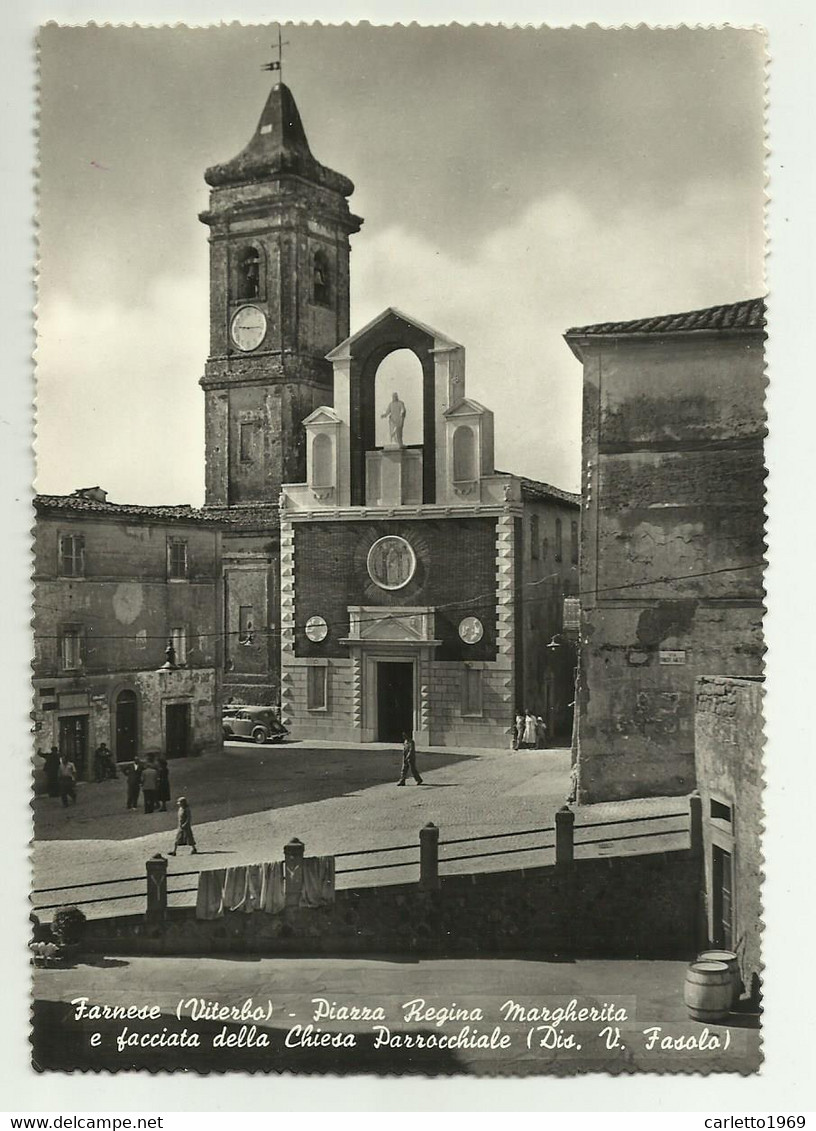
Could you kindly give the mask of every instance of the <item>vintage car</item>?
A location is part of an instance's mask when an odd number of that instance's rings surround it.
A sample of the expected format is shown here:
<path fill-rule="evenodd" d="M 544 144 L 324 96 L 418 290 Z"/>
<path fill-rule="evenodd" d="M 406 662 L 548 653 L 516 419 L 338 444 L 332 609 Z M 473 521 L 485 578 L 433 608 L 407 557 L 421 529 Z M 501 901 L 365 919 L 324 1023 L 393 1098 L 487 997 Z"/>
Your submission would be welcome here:
<path fill-rule="evenodd" d="M 250 738 L 258 744 L 282 741 L 288 733 L 288 729 L 281 724 L 273 708 L 261 706 L 231 705 L 223 707 L 222 718 L 223 738 Z"/>

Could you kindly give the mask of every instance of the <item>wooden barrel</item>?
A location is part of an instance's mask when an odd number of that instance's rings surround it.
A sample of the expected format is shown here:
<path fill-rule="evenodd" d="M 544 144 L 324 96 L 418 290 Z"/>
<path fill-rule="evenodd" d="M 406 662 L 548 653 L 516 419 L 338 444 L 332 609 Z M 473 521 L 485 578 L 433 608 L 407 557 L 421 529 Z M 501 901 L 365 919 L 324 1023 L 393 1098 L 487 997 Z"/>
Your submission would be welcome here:
<path fill-rule="evenodd" d="M 733 1007 L 739 1004 L 742 991 L 742 982 L 737 955 L 733 952 L 724 950 L 710 950 L 698 954 L 697 962 L 717 962 L 724 963 L 728 968 L 732 977 L 733 989 Z"/>
<path fill-rule="evenodd" d="M 684 1000 L 690 1017 L 698 1021 L 711 1022 L 721 1021 L 729 1015 L 733 999 L 733 982 L 731 973 L 726 963 L 710 961 L 696 961 L 688 967 L 684 988 Z"/>

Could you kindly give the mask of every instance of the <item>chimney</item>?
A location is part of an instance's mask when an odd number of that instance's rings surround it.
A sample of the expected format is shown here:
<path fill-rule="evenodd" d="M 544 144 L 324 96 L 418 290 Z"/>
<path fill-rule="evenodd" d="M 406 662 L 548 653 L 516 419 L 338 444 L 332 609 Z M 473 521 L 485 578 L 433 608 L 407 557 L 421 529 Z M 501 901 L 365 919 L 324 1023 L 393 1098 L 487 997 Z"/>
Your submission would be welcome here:
<path fill-rule="evenodd" d="M 107 500 L 107 492 L 99 486 L 93 486 L 75 490 L 74 495 L 89 500 L 104 504 Z"/>

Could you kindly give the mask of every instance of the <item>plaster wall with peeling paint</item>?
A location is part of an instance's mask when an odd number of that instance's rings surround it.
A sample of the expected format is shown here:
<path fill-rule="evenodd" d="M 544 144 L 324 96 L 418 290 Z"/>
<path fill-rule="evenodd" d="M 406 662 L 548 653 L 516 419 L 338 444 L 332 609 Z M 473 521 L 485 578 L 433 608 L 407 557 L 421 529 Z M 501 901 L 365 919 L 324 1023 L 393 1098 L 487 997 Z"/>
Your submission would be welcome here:
<path fill-rule="evenodd" d="M 580 581 L 582 614 L 577 733 L 574 752 L 577 798 L 583 802 L 687 793 L 695 788 L 694 743 L 695 680 L 699 676 L 761 677 L 763 668 L 762 579 L 764 512 L 764 331 L 754 328 L 695 332 L 586 336 L 576 349 L 584 364 L 583 450 L 583 503 Z"/>

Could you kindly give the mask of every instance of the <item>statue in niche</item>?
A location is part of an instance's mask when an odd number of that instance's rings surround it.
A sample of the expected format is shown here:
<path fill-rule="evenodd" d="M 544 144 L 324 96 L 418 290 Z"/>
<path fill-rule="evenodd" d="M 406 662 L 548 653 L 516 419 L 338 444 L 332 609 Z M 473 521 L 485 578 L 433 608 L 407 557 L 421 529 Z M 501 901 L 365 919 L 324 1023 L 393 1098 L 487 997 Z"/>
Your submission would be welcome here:
<path fill-rule="evenodd" d="M 406 413 L 406 406 L 399 398 L 398 393 L 395 391 L 382 417 L 388 419 L 390 434 L 390 444 L 397 447 L 403 447 L 403 432 Z"/>
<path fill-rule="evenodd" d="M 402 546 L 396 543 L 391 543 L 384 549 L 383 562 L 385 578 L 387 585 L 395 587 L 400 586 L 404 583 L 409 571 Z"/>

